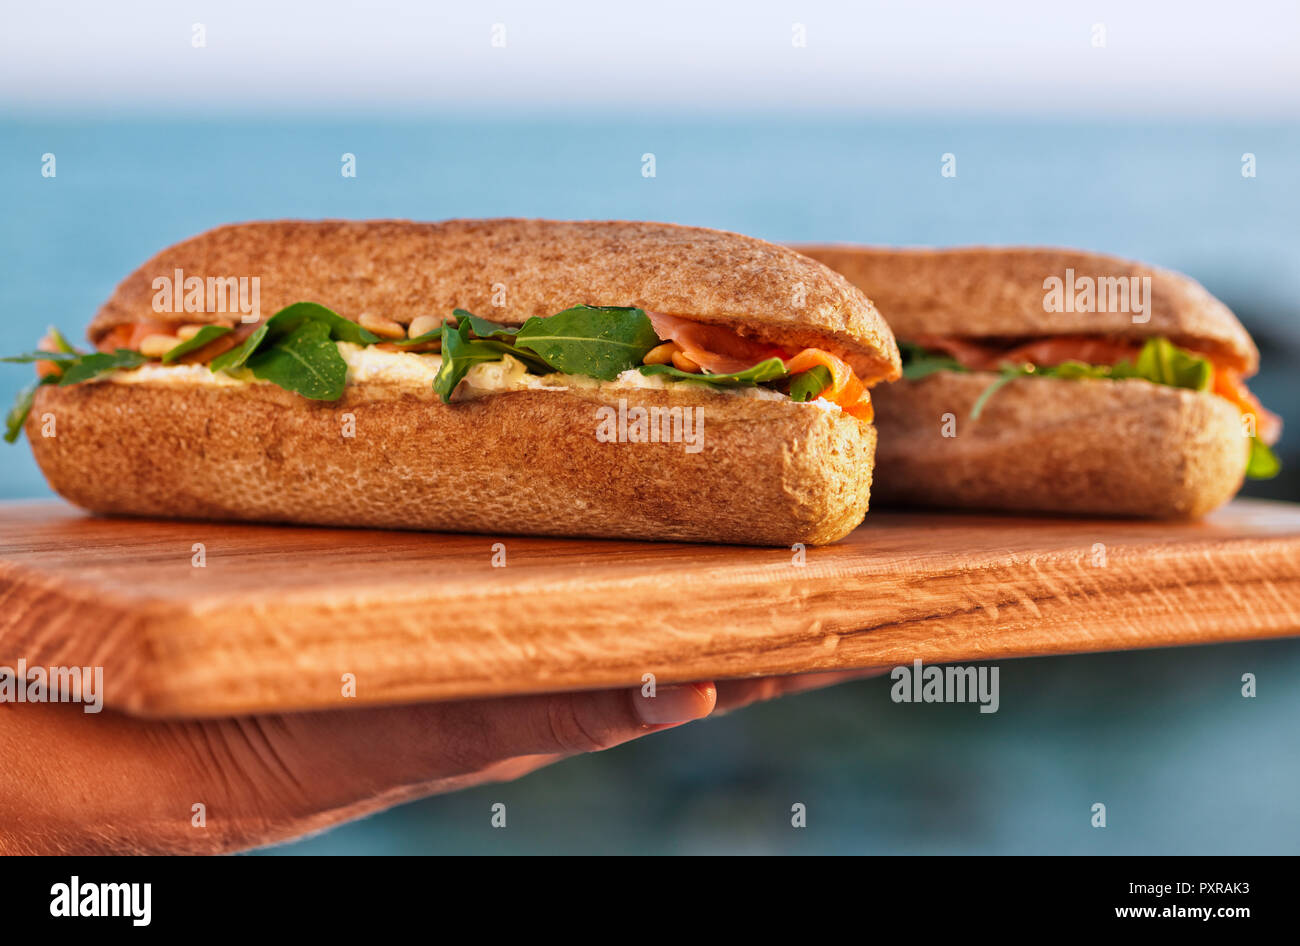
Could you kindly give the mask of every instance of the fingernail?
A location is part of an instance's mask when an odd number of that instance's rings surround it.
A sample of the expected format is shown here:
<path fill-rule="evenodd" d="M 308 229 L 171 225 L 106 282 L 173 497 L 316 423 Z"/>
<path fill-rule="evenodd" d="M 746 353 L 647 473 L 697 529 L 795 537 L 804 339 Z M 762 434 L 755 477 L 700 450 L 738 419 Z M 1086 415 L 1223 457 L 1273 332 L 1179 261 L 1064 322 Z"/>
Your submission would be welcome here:
<path fill-rule="evenodd" d="M 634 691 L 634 702 L 637 715 L 643 723 L 650 725 L 681 723 L 706 717 L 712 712 L 716 701 L 716 688 L 712 682 L 681 685 L 661 686 L 656 689 L 654 696 L 645 696 L 639 691 Z"/>

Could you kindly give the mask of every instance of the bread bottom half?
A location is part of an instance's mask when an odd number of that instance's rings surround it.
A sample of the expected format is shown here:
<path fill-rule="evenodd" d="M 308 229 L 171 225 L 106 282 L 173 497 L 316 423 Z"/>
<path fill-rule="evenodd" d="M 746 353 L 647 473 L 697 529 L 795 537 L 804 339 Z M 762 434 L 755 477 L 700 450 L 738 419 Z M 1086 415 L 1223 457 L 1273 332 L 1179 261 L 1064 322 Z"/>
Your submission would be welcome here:
<path fill-rule="evenodd" d="M 916 381 L 902 381 L 873 390 L 880 441 L 874 487 L 876 503 L 1164 518 L 1197 518 L 1229 500 L 1242 485 L 1249 449 L 1239 410 L 1218 396 L 1133 380 L 1116 381 L 1031 378 L 1015 380 L 992 395 L 977 421 L 970 418 L 972 407 L 997 374 L 940 372 Z M 950 415 L 955 436 L 944 437 L 945 415 Z"/>
<path fill-rule="evenodd" d="M 860 523 L 867 509 L 876 436 L 871 425 L 812 405 L 698 392 L 580 389 L 511 392 L 445 405 L 429 390 L 370 382 L 350 385 L 338 402 L 313 402 L 264 383 L 230 386 L 106 382 L 40 388 L 26 428 L 37 461 L 53 489 L 86 510 L 109 514 L 511 534 L 610 537 L 767 545 L 824 544 L 842 538 Z M 596 433 L 598 407 L 617 407 L 621 396 L 629 407 L 701 407 L 703 423 L 700 452 L 688 452 L 682 443 L 599 442 Z M 55 437 L 42 437 L 42 418 L 53 413 Z M 355 435 L 344 436 L 349 414 Z"/>

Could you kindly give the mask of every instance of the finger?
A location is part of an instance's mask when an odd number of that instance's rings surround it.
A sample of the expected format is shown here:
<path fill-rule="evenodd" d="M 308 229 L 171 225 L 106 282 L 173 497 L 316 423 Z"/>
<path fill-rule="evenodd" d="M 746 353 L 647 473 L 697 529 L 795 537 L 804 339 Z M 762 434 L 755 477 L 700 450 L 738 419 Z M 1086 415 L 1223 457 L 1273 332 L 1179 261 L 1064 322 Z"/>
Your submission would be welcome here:
<path fill-rule="evenodd" d="M 656 687 L 653 697 L 628 689 L 562 693 L 428 705 L 416 708 L 413 716 L 398 725 L 413 727 L 432 739 L 439 759 L 462 769 L 476 769 L 502 759 L 523 755 L 550 754 L 566 755 L 604 750 L 647 734 L 708 716 L 716 705 L 717 689 L 711 682 Z"/>

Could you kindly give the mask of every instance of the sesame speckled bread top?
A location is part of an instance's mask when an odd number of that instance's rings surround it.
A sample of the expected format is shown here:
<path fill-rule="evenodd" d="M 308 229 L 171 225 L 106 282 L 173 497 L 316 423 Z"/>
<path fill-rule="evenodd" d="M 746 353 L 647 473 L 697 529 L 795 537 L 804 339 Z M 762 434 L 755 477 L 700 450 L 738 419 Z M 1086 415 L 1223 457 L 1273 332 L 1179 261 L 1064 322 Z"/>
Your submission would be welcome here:
<path fill-rule="evenodd" d="M 840 275 L 792 250 L 753 238 L 710 229 L 644 222 L 568 222 L 516 219 L 421 222 L 402 221 L 270 221 L 221 226 L 163 250 L 126 278 L 100 310 L 87 331 L 93 343 L 116 325 L 150 319 L 173 323 L 214 321 L 221 317 L 212 313 L 158 313 L 153 310 L 154 279 L 182 270 L 186 277 L 260 277 L 260 311 L 264 317 L 297 300 L 320 302 L 353 321 L 368 312 L 406 324 L 421 314 L 448 315 L 458 307 L 506 324 L 519 324 L 532 316 L 548 316 L 576 304 L 633 306 L 700 321 L 726 324 L 743 333 L 790 348 L 821 347 L 844 356 L 867 382 L 899 376 L 899 352 L 889 328 L 869 299 Z"/>
<path fill-rule="evenodd" d="M 924 335 L 972 338 L 1026 338 L 1073 334 L 1097 334 L 1139 339 L 1162 335 L 1179 344 L 1214 354 L 1245 374 L 1253 374 L 1258 368 L 1258 352 L 1248 333 L 1228 308 L 1193 279 L 1173 271 L 1109 256 L 1068 249 L 973 247 L 942 249 L 905 249 L 833 245 L 795 247 L 847 277 L 881 306 L 898 337 L 907 340 Z M 1063 281 L 1071 269 L 1076 282 L 1083 276 L 1093 280 L 1149 277 L 1150 298 L 1145 321 L 1134 321 L 1132 311 L 1070 312 L 1045 310 L 1045 280 L 1054 275 Z"/>

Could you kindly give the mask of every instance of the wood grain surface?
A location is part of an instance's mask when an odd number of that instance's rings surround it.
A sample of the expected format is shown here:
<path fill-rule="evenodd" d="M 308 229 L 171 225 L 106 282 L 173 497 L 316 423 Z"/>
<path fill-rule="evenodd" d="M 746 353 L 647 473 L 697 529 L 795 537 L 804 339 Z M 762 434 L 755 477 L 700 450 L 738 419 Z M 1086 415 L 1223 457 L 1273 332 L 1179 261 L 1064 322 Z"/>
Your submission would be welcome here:
<path fill-rule="evenodd" d="M 974 660 L 1276 637 L 1300 633 L 1300 505 L 1238 500 L 1199 524 L 875 511 L 845 542 L 803 553 L 769 549 L 93 518 L 58 502 L 0 504 L 0 665 L 102 666 L 107 704 L 146 716 L 201 716 L 633 685 L 652 672 L 659 683 L 906 663 Z M 343 675 L 355 674 L 356 697 L 343 697 Z M 204 545 L 205 567 L 193 565 L 196 542 Z M 493 566 L 495 543 L 504 551 L 505 567 Z"/>

